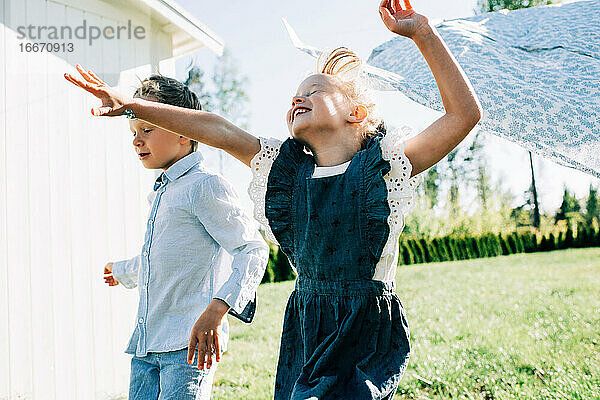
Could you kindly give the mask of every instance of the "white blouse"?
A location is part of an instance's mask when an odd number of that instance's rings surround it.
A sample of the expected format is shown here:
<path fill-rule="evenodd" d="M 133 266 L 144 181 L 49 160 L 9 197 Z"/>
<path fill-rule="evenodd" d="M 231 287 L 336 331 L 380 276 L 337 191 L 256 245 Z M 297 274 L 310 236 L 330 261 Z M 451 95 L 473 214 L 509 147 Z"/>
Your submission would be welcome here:
<path fill-rule="evenodd" d="M 421 176 L 417 175 L 411 178 L 412 166 L 404 153 L 404 139 L 410 132 L 410 127 L 405 127 L 400 130 L 390 131 L 381 140 L 382 157 L 390 162 L 391 170 L 384 177 L 388 191 L 388 203 L 390 210 L 388 221 L 390 232 L 379 262 L 377 263 L 373 279 L 383 281 L 395 281 L 395 277 L 399 251 L 399 238 L 404 226 L 404 219 L 407 214 L 414 206 L 414 191 L 421 181 Z M 267 238 L 271 242 L 277 244 L 277 240 L 272 233 L 265 215 L 265 198 L 269 173 L 274 160 L 277 158 L 282 141 L 277 139 L 260 137 L 261 150 L 251 160 L 251 168 L 253 177 L 248 189 L 249 195 L 254 204 L 254 215 L 256 220 L 264 226 Z M 351 161 L 339 165 L 323 167 L 316 165 L 312 177 L 317 178 L 341 174 L 345 172 Z"/>

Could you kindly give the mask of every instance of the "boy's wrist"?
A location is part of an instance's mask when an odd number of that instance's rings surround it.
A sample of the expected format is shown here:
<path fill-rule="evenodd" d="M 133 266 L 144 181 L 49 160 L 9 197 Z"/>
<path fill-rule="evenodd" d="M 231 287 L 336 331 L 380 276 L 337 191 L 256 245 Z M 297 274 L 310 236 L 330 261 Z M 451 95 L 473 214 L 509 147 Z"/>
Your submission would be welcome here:
<path fill-rule="evenodd" d="M 230 307 L 224 300 L 218 298 L 214 298 L 209 304 L 207 308 L 207 311 L 213 312 L 217 314 L 222 316 L 224 315 L 229 311 Z"/>

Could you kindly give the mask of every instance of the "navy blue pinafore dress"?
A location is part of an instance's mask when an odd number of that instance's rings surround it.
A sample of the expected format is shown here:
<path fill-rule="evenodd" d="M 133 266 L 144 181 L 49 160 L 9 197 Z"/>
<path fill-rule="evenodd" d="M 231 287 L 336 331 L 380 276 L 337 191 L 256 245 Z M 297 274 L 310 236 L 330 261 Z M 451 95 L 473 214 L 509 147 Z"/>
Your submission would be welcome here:
<path fill-rule="evenodd" d="M 268 176 L 265 200 L 265 214 L 273 234 L 299 274 L 294 289 L 286 306 L 275 385 L 275 399 L 320 399 L 392 399 L 406 367 L 409 357 L 409 334 L 405 313 L 394 289 L 394 282 L 385 282 L 372 279 L 390 230 L 387 221 L 390 212 L 384 175 L 390 170 L 390 163 L 383 159 L 379 142 L 383 135 L 378 135 L 353 157 L 345 173 L 321 178 L 312 178 L 315 165 L 313 157 L 305 153 L 303 145 L 290 138 L 282 143 Z"/>

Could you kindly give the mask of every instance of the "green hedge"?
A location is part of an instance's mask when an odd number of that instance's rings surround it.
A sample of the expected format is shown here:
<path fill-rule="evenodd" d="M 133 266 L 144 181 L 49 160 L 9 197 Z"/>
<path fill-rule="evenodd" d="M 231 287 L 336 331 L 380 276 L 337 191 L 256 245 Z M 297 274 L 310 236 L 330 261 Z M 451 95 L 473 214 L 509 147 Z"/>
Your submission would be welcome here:
<path fill-rule="evenodd" d="M 295 279 L 295 274 L 287 257 L 276 245 L 270 243 L 270 249 L 269 260 L 261 283 L 286 281 Z"/>
<path fill-rule="evenodd" d="M 407 265 L 428 262 L 462 260 L 477 258 L 491 257 L 521 253 L 528 253 L 576 247 L 593 247 L 600 246 L 600 231 L 581 225 L 577 228 L 578 233 L 575 237 L 574 232 L 570 229 L 556 237 L 552 233 L 540 236 L 530 232 L 503 234 L 488 233 L 477 236 L 462 236 L 450 235 L 428 239 L 422 238 L 417 240 L 410 238 L 400 238 L 400 248 L 399 265 Z"/>
<path fill-rule="evenodd" d="M 413 238 L 401 237 L 399 245 L 399 255 L 398 264 L 402 265 L 472 259 L 520 253 L 528 253 L 576 247 L 593 247 L 600 246 L 600 232 L 580 224 L 576 237 L 570 228 L 556 237 L 552 234 L 540 236 L 529 232 L 505 234 L 488 233 L 477 236 L 461 236 L 451 235 L 429 239 L 423 238 L 417 239 Z M 295 279 L 295 274 L 287 257 L 276 245 L 270 243 L 270 254 L 268 264 L 261 283 L 270 282 L 277 282 Z"/>

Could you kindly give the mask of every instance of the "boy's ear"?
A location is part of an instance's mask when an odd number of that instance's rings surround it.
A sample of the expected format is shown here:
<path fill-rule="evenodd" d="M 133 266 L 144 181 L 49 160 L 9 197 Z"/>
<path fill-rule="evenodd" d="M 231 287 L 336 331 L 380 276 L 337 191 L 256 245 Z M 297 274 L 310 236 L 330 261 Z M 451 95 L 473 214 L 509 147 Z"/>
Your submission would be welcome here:
<path fill-rule="evenodd" d="M 186 137 L 182 136 L 179 136 L 179 143 L 182 145 L 184 145 L 190 142 L 190 139 Z"/>
<path fill-rule="evenodd" d="M 368 112 L 367 108 L 363 105 L 356 105 L 352 112 L 351 113 L 348 120 L 353 123 L 362 123 L 367 116 L 368 116 Z"/>

